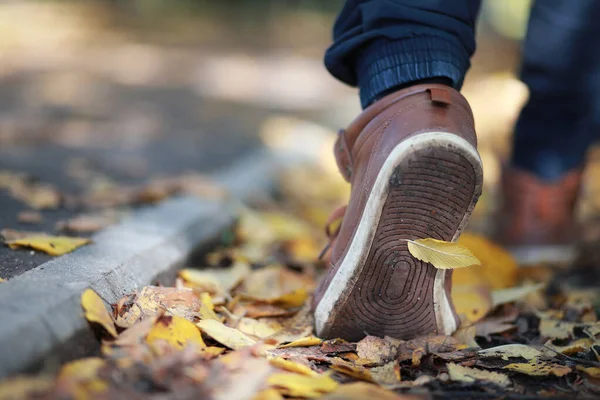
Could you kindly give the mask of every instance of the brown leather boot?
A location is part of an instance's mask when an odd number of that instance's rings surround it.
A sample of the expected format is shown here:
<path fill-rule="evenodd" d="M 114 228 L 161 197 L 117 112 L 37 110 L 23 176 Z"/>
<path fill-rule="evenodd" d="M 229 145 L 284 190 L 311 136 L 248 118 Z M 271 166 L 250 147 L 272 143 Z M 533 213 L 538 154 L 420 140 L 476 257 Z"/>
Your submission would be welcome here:
<path fill-rule="evenodd" d="M 467 102 L 459 92 L 445 85 L 429 84 L 414 86 L 391 94 L 373 104 L 354 120 L 348 128 L 340 132 L 334 151 L 340 171 L 351 184 L 350 202 L 344 210 L 335 211 L 343 217 L 339 230 L 331 235 L 331 270 L 317 289 L 313 305 L 318 336 L 328 338 L 339 337 L 357 341 L 366 335 L 389 336 L 405 339 L 432 333 L 451 334 L 459 324 L 450 299 L 451 271 L 441 270 L 414 258 L 407 249 L 406 239 L 433 238 L 448 241 L 456 240 L 465 226 L 481 192 L 482 180 L 482 165 L 477 151 L 472 112 Z"/>
<path fill-rule="evenodd" d="M 559 181 L 547 183 L 530 173 L 512 168 L 505 168 L 502 175 L 501 190 L 501 203 L 496 220 L 496 240 L 510 251 L 520 264 L 529 264 L 543 262 L 555 262 L 564 263 L 572 261 L 575 257 L 575 207 L 583 176 L 582 170 L 573 170 L 563 176 Z"/>

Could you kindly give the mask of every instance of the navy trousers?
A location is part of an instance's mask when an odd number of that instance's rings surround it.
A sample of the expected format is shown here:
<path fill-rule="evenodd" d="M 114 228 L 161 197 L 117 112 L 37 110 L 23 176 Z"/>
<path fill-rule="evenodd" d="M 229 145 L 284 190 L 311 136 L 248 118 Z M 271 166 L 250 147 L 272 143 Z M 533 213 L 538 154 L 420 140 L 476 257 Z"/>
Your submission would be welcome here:
<path fill-rule="evenodd" d="M 583 166 L 588 148 L 599 138 L 600 126 L 600 0 L 536 0 L 533 5 L 524 44 L 521 78 L 530 89 L 530 97 L 517 122 L 514 135 L 512 165 L 531 172 L 544 179 L 551 181 L 560 178 L 565 172 Z M 325 64 L 330 73 L 345 83 L 359 87 L 361 103 L 364 108 L 389 92 L 418 81 L 442 78 L 456 89 L 460 89 L 475 49 L 475 25 L 481 0 L 347 0 L 334 26 L 334 42 L 325 55 Z"/>

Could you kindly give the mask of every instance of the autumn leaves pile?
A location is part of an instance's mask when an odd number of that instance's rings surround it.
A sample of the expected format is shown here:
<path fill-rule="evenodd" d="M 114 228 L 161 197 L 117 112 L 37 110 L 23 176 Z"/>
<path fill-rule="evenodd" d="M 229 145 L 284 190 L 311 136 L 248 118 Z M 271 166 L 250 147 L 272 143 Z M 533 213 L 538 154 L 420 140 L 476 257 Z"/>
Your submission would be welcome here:
<path fill-rule="evenodd" d="M 325 341 L 314 336 L 309 304 L 311 294 L 324 268 L 313 260 L 320 247 L 320 229 L 329 209 L 340 201 L 337 184 L 324 175 L 305 169 L 294 172 L 295 185 L 289 188 L 283 180 L 284 195 L 282 203 L 263 202 L 260 209 L 243 209 L 236 233 L 223 236 L 226 245 L 209 253 L 200 267 L 181 270 L 173 287 L 148 286 L 123 297 L 109 308 L 97 293 L 87 289 L 80 298 L 84 314 L 96 333 L 100 344 L 100 355 L 67 363 L 57 374 L 12 378 L 0 384 L 0 398 L 57 398 L 155 398 L 274 399 L 286 398 L 373 399 L 401 399 L 409 393 L 430 394 L 452 398 L 452 393 L 485 393 L 503 397 L 516 394 L 596 396 L 600 393 L 597 385 L 600 378 L 600 327 L 595 306 L 598 300 L 596 291 L 558 287 L 552 282 L 557 272 L 546 265 L 520 270 L 504 250 L 473 234 L 463 235 L 459 246 L 430 240 L 410 242 L 412 256 L 434 263 L 439 268 L 457 268 L 482 263 L 475 267 L 455 269 L 453 297 L 463 325 L 452 337 L 432 336 L 406 341 L 368 336 L 356 344 L 339 339 Z M 303 178 L 311 180 L 311 192 L 299 189 Z"/>

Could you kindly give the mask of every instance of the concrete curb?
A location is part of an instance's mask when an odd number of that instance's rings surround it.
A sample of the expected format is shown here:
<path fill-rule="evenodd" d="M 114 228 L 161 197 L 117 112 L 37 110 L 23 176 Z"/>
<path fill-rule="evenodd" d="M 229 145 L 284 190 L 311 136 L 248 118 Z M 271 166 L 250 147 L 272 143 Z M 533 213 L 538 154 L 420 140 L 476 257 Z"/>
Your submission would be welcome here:
<path fill-rule="evenodd" d="M 126 220 L 95 235 L 92 244 L 81 248 L 74 252 L 54 259 L 0 285 L 0 378 L 23 371 L 53 367 L 62 360 L 77 357 L 90 351 L 90 344 L 97 342 L 83 315 L 80 303 L 81 293 L 87 288 L 92 288 L 108 303 L 116 302 L 124 294 L 151 283 L 171 280 L 192 251 L 217 239 L 219 234 L 233 224 L 236 216 L 236 201 L 263 194 L 273 188 L 280 161 L 273 153 L 266 150 L 256 153 L 228 168 L 213 175 L 215 181 L 230 191 L 233 201 L 204 200 L 188 197 L 170 199 L 156 206 L 141 210 Z"/>

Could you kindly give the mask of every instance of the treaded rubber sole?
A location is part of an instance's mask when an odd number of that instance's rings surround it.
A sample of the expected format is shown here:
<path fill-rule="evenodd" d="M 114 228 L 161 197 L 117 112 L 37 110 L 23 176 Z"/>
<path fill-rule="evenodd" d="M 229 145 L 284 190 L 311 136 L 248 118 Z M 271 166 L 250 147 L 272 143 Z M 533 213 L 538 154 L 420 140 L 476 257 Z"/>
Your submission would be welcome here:
<path fill-rule="evenodd" d="M 379 202 L 380 215 L 377 224 L 370 220 L 372 243 L 361 243 L 353 240 L 350 245 L 356 247 L 345 256 L 346 269 L 352 269 L 339 296 L 327 310 L 324 304 L 320 315 L 318 305 L 315 313 L 318 335 L 326 338 L 341 337 L 348 340 L 359 340 L 366 335 L 385 336 L 407 339 L 430 333 L 449 334 L 459 325 L 450 300 L 450 271 L 438 270 L 430 264 L 417 260 L 409 253 L 405 239 L 433 238 L 448 241 L 455 240 L 463 229 L 481 192 L 482 173 L 480 160 L 472 146 L 473 151 L 433 139 L 427 146 L 403 152 L 391 170 L 382 196 L 371 196 L 368 201 Z M 338 284 L 337 273 L 329 287 Z M 327 301 L 326 294 L 321 301 Z"/>

